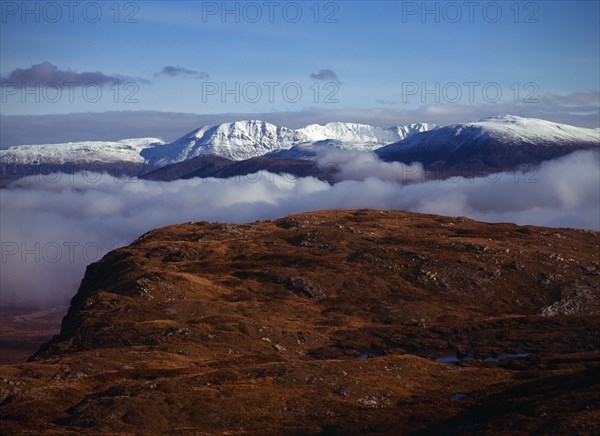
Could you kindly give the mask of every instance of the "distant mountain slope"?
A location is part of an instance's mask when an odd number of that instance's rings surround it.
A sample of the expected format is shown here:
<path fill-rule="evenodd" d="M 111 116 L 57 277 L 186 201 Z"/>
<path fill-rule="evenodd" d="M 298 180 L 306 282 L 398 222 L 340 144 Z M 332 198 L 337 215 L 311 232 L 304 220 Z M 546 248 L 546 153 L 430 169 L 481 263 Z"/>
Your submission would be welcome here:
<path fill-rule="evenodd" d="M 70 163 L 77 164 L 93 162 L 104 163 L 122 162 L 139 163 L 144 163 L 144 159 L 140 154 L 142 150 L 164 143 L 160 138 L 136 138 L 134 139 L 125 139 L 118 141 L 94 141 L 74 142 L 55 144 L 26 145 L 14 146 L 0 151 L 0 161 L 1 165 L 47 164 L 62 165 Z"/>
<path fill-rule="evenodd" d="M 235 162 L 231 160 L 217 156 L 207 155 L 196 157 L 157 168 L 151 168 L 139 175 L 140 178 L 149 180 L 164 181 L 168 181 L 180 179 L 187 179 L 195 177 L 212 177 L 216 172 L 225 167 L 229 166 Z"/>
<path fill-rule="evenodd" d="M 0 151 L 0 187 L 4 186 L 13 181 L 24 177 L 61 172 L 71 174 L 81 171 L 100 172 L 105 172 L 115 176 L 131 177 L 140 173 L 146 164 L 144 159 L 141 155 L 141 151 L 164 143 L 161 139 L 153 138 L 136 138 L 117 141 L 89 141 L 54 144 L 27 145 L 15 146 Z"/>
<path fill-rule="evenodd" d="M 399 142 L 380 148 L 376 152 L 381 158 L 388 161 L 413 162 L 421 162 L 426 166 L 437 164 L 452 166 L 474 163 L 489 167 L 502 168 L 510 168 L 524 164 L 535 164 L 565 155 L 574 151 L 584 149 L 597 149 L 600 145 L 600 136 L 597 129 L 587 129 L 536 119 L 521 118 L 515 116 L 505 115 L 483 119 L 478 122 L 452 125 L 413 135 Z"/>
<path fill-rule="evenodd" d="M 241 161 L 233 161 L 221 157 L 209 155 L 203 155 L 180 162 L 164 166 L 138 176 L 143 179 L 165 181 L 181 179 L 188 179 L 197 177 L 204 178 L 218 178 L 241 177 L 263 171 L 275 174 L 287 174 L 294 177 L 306 177 L 313 176 L 323 180 L 333 181 L 334 173 L 331 168 L 320 169 L 316 161 L 305 159 L 299 159 L 259 156 Z"/>

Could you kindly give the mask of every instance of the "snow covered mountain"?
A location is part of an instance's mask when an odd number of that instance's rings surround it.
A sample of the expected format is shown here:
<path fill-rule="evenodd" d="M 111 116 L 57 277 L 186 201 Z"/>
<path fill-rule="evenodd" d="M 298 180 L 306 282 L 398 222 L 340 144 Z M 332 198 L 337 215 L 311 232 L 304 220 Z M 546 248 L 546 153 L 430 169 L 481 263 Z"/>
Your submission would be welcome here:
<path fill-rule="evenodd" d="M 329 148 L 358 150 L 363 151 L 373 151 L 386 145 L 406 138 L 416 133 L 438 128 L 435 124 L 420 123 L 401 126 L 394 126 L 386 129 L 362 124 L 336 122 L 323 125 L 313 124 L 297 130 L 303 142 L 286 150 L 277 150 L 268 154 L 268 156 L 290 158 L 311 158 L 317 155 L 318 151 Z"/>
<path fill-rule="evenodd" d="M 191 132 L 171 143 L 145 150 L 141 153 L 151 166 L 161 166 L 182 161 L 204 155 L 213 155 L 233 160 L 243 160 L 263 155 L 271 151 L 279 149 L 286 149 L 301 141 L 296 131 L 283 127 L 279 127 L 266 122 L 252 120 L 227 123 L 214 126 L 206 126 Z"/>
<path fill-rule="evenodd" d="M 0 151 L 0 187 L 4 186 L 17 179 L 41 174 L 62 173 L 72 174 L 79 171 L 103 172 L 120 177 L 129 177 L 138 175 L 144 168 L 146 164 L 145 160 L 141 155 L 141 151 L 165 143 L 161 140 L 156 138 L 137 138 L 117 141 L 90 141 L 54 144 L 27 145 L 15 146 Z"/>
<path fill-rule="evenodd" d="M 368 125 L 354 123 L 334 122 L 323 125 L 313 124 L 297 130 L 298 134 L 305 139 L 304 142 L 314 142 L 326 140 L 336 140 L 342 143 L 352 144 L 353 143 L 362 148 L 375 148 L 401 140 L 413 133 L 429 130 L 437 126 L 430 124 L 412 124 L 404 126 L 396 126 L 388 128 L 381 128 Z"/>
<path fill-rule="evenodd" d="M 164 143 L 161 139 L 153 138 L 137 138 L 133 139 L 125 139 L 118 141 L 90 141 L 55 144 L 25 145 L 14 146 L 0 151 L 0 165 L 58 165 L 92 163 L 113 163 L 117 162 L 144 163 L 144 159 L 140 154 L 142 150 Z"/>
<path fill-rule="evenodd" d="M 372 150 L 400 140 L 414 133 L 431 129 L 435 125 L 425 124 L 413 124 L 406 126 L 397 126 L 386 129 L 362 124 L 337 122 L 324 125 L 313 124 L 297 130 L 281 127 L 262 121 L 250 120 L 203 127 L 189 133 L 172 143 L 144 150 L 141 154 L 151 166 L 160 166 L 175 163 L 199 156 L 212 155 L 238 161 L 265 155 L 277 157 L 312 157 L 321 146 L 330 146 L 343 149 Z"/>
<path fill-rule="evenodd" d="M 507 168 L 522 164 L 534 164 L 561 156 L 580 149 L 597 149 L 600 145 L 600 137 L 598 129 L 587 129 L 538 119 L 524 118 L 508 115 L 483 118 L 477 122 L 452 125 L 416 134 L 396 143 L 381 148 L 375 151 L 382 159 L 390 161 L 413 162 L 421 162 L 426 166 L 441 164 L 452 166 L 473 163 L 488 167 Z"/>
<path fill-rule="evenodd" d="M 201 127 L 170 143 L 154 138 L 127 139 L 115 142 L 103 141 L 90 141 L 70 143 L 14 146 L 0 151 L 0 165 L 55 165 L 95 163 L 109 164 L 126 162 L 134 164 L 145 164 L 150 167 L 159 167 L 184 161 L 195 157 L 212 155 L 236 161 L 267 155 L 272 152 L 283 153 L 277 157 L 298 157 L 305 158 L 314 156 L 317 150 L 325 146 L 331 146 L 343 149 L 372 150 L 402 139 L 416 132 L 425 131 L 435 126 L 426 124 L 413 124 L 405 126 L 397 126 L 386 129 L 355 123 L 330 123 L 323 126 L 315 124 L 296 130 L 278 126 L 263 121 L 249 120 Z"/>
<path fill-rule="evenodd" d="M 102 171 L 123 176 L 148 174 L 160 167 L 179 164 L 184 166 L 166 173 L 193 173 L 197 165 L 204 168 L 206 161 L 196 161 L 192 165 L 182 164 L 196 158 L 217 158 L 240 162 L 259 157 L 265 158 L 239 168 L 273 167 L 274 163 L 263 160 L 280 158 L 277 168 L 282 171 L 284 165 L 304 165 L 293 160 L 314 158 L 320 150 L 331 148 L 375 151 L 383 160 L 409 162 L 420 161 L 427 167 L 439 164 L 454 167 L 472 163 L 486 170 L 514 168 L 524 164 L 534 164 L 561 156 L 580 149 L 598 149 L 600 142 L 600 130 L 581 128 L 543 120 L 504 115 L 482 119 L 477 122 L 440 127 L 430 124 L 419 124 L 382 128 L 361 124 L 337 122 L 324 125 L 314 124 L 295 130 L 261 121 L 241 121 L 199 128 L 170 143 L 154 138 L 128 139 L 114 142 L 92 141 L 70 143 L 14 146 L 0 151 L 1 185 L 24 175 L 43 174 L 60 171 Z"/>

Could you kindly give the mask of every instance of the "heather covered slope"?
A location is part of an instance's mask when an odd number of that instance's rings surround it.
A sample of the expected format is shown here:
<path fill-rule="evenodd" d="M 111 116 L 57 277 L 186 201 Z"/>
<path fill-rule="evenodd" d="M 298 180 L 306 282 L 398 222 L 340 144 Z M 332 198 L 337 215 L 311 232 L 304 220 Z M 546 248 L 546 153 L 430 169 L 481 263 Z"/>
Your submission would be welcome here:
<path fill-rule="evenodd" d="M 489 433 L 552 431 L 565 434 L 597 432 L 600 402 L 598 394 L 600 295 L 599 233 L 590 231 L 481 223 L 463 218 L 451 218 L 394 211 L 345 210 L 315 212 L 246 225 L 190 223 L 150 231 L 129 246 L 111 252 L 99 262 L 90 265 L 58 335 L 27 364 L 0 367 L 0 418 L 8 434 L 23 431 L 73 433 L 88 431 L 167 434 L 224 433 L 298 434 L 378 432 Z"/>

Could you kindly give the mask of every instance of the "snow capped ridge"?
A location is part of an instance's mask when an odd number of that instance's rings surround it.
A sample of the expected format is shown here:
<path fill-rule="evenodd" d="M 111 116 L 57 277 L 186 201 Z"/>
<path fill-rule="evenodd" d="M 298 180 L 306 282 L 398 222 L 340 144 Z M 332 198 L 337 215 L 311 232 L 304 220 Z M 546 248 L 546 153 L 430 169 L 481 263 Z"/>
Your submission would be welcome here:
<path fill-rule="evenodd" d="M 423 151 L 427 149 L 428 159 L 448 159 L 451 153 L 478 153 L 478 158 L 488 154 L 502 154 L 507 162 L 510 156 L 517 152 L 521 155 L 553 156 L 554 151 L 539 151 L 543 148 L 573 150 L 584 147 L 597 148 L 600 143 L 600 129 L 586 129 L 544 120 L 507 115 L 497 115 L 469 123 L 455 124 L 444 127 L 423 123 L 383 128 L 359 123 L 338 122 L 308 125 L 299 129 L 292 129 L 258 120 L 244 120 L 200 127 L 189 132 L 173 142 L 167 143 L 157 138 L 136 138 L 117 141 L 89 141 L 60 144 L 20 145 L 0 151 L 0 165 L 40 165 L 74 163 L 81 164 L 108 163 L 132 163 L 159 167 L 206 155 L 212 155 L 238 161 L 260 156 L 308 159 L 315 157 L 320 151 L 331 149 L 374 151 L 387 159 L 423 159 Z"/>
<path fill-rule="evenodd" d="M 146 150 L 141 154 L 152 165 L 160 166 L 185 160 L 199 156 L 211 154 L 233 160 L 243 160 L 262 155 L 274 150 L 282 148 L 289 148 L 300 140 L 294 130 L 284 127 L 279 127 L 266 122 L 255 120 L 247 120 L 221 124 L 213 126 L 206 126 L 191 132 L 171 143 L 150 150 Z"/>
<path fill-rule="evenodd" d="M 384 160 L 406 162 L 420 162 L 426 165 L 470 165 L 475 162 L 490 169 L 512 168 L 524 164 L 538 164 L 544 161 L 551 160 L 578 150 L 600 150 L 600 137 L 595 129 L 582 128 L 539 119 L 525 118 L 509 115 L 500 115 L 481 119 L 476 122 L 451 125 L 413 135 L 403 140 L 378 149 L 376 153 Z"/>
<path fill-rule="evenodd" d="M 315 156 L 317 149 L 327 146 L 345 149 L 372 150 L 401 139 L 416 132 L 432 128 L 434 125 L 418 124 L 406 126 L 397 126 L 386 129 L 363 124 L 335 122 L 324 125 L 314 124 L 295 130 L 258 120 L 246 120 L 203 127 L 192 131 L 171 143 L 143 151 L 142 156 L 153 166 L 161 166 L 182 161 L 202 155 L 214 155 L 237 161 L 265 155 L 271 156 L 303 158 Z"/>
<path fill-rule="evenodd" d="M 500 115 L 483 118 L 476 122 L 451 125 L 411 136 L 397 143 L 391 144 L 377 151 L 382 155 L 408 148 L 447 145 L 457 148 L 464 144 L 470 144 L 492 140 L 510 146 L 517 146 L 529 144 L 535 144 L 541 146 L 565 146 L 579 144 L 599 145 L 600 141 L 597 129 L 591 129 L 556 123 L 545 120 L 507 115 Z"/>
<path fill-rule="evenodd" d="M 339 122 L 332 122 L 324 125 L 312 124 L 297 130 L 297 132 L 307 138 L 307 142 L 313 142 L 327 140 L 335 140 L 343 142 L 353 142 L 358 144 L 371 145 L 383 145 L 403 139 L 413 133 L 431 129 L 438 126 L 430 124 L 413 124 L 402 126 L 395 126 L 387 128 L 381 128 L 363 124 Z"/>
<path fill-rule="evenodd" d="M 365 143 L 388 143 L 402 138 L 392 128 L 385 129 L 368 125 L 354 123 L 332 122 L 324 125 L 312 124 L 296 131 L 307 138 L 307 142 L 312 142 L 333 139 L 343 141 L 353 141 Z"/>
<path fill-rule="evenodd" d="M 407 125 L 390 127 L 389 129 L 391 130 L 393 129 L 400 138 L 404 139 L 415 134 L 431 130 L 438 129 L 440 126 L 430 123 L 417 123 L 413 124 L 409 124 Z"/>
<path fill-rule="evenodd" d="M 373 151 L 391 143 L 396 142 L 417 133 L 437 128 L 435 124 L 414 124 L 384 128 L 355 123 L 336 122 L 323 125 L 315 124 L 309 125 L 297 131 L 304 141 L 288 149 L 277 150 L 268 154 L 273 157 L 296 158 L 314 158 L 319 152 L 330 148 L 348 150 Z"/>
<path fill-rule="evenodd" d="M 62 165 L 69 163 L 116 163 L 121 162 L 144 163 L 144 159 L 140 154 L 142 150 L 165 144 L 160 138 L 131 138 L 117 141 L 88 141 L 51 144 L 23 145 L 13 146 L 0 151 L 0 163 L 4 165 L 20 165 L 39 164 Z"/>
<path fill-rule="evenodd" d="M 511 140 L 528 143 L 534 143 L 542 141 L 554 143 L 560 143 L 564 144 L 594 141 L 598 141 L 598 136 L 593 129 L 581 128 L 539 119 L 531 118 L 522 118 L 517 116 L 507 115 L 500 115 L 500 116 L 484 118 L 470 125 L 481 128 L 489 133 L 493 137 L 500 139 Z"/>
<path fill-rule="evenodd" d="M 315 155 L 316 151 L 329 146 L 342 149 L 372 150 L 406 137 L 413 133 L 429 129 L 432 125 L 420 124 L 383 128 L 355 123 L 334 122 L 323 125 L 313 124 L 296 130 L 258 120 L 243 120 L 202 127 L 192 130 L 173 142 L 167 143 L 157 138 L 137 138 L 118 141 L 89 141 L 61 144 L 23 145 L 0 151 L 0 159 L 3 164 L 32 164 L 30 165 L 99 162 L 105 163 L 118 162 L 144 163 L 154 167 L 159 167 L 205 155 L 213 155 L 237 161 L 277 153 L 284 157 L 309 158 Z M 284 154 L 291 149 L 289 156 Z"/>

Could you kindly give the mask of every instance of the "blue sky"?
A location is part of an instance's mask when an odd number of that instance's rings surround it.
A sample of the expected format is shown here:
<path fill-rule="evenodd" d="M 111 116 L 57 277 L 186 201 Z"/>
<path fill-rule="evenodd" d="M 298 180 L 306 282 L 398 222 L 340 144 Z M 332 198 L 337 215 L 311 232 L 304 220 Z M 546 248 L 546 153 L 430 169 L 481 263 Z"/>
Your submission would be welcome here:
<path fill-rule="evenodd" d="M 169 2 L 149 1 L 127 2 L 76 2 L 72 11 L 62 2 L 2 2 L 1 35 L 2 115 L 23 115 L 142 110 L 203 114 L 288 112 L 313 109 L 334 110 L 358 109 L 388 111 L 416 111 L 427 106 L 433 114 L 436 107 L 498 107 L 498 112 L 538 109 L 539 113 L 579 113 L 597 119 L 600 66 L 600 13 L 598 1 L 474 2 L 472 11 L 464 2 L 402 2 L 398 1 L 276 2 L 271 11 L 265 2 L 226 2 L 226 9 L 240 12 L 222 15 L 224 2 Z M 69 87 L 60 86 L 60 96 L 29 68 L 46 62 L 55 67 L 55 73 L 101 72 L 101 98 L 84 96 L 82 86 L 74 87 L 71 99 L 68 95 Z M 25 84 L 14 81 L 19 68 L 41 83 L 39 91 L 23 92 Z M 158 74 L 169 66 L 172 74 Z M 262 17 L 254 22 L 257 11 Z M 298 11 L 303 15 L 294 22 Z M 296 100 L 298 89 L 303 96 Z"/>

